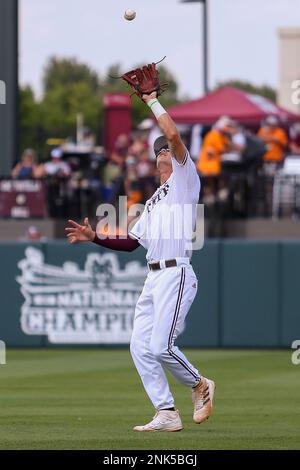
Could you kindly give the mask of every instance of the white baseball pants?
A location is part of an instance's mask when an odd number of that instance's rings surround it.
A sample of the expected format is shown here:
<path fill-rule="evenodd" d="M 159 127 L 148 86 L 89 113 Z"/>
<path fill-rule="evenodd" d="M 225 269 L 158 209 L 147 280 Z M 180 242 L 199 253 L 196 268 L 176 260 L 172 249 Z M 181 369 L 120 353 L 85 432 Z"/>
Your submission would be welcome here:
<path fill-rule="evenodd" d="M 174 343 L 178 335 L 182 332 L 186 316 L 197 292 L 197 278 L 190 264 L 185 263 L 180 266 L 166 268 L 156 271 L 149 271 L 143 289 L 136 306 L 133 332 L 130 347 L 131 354 L 148 396 L 157 410 L 174 407 L 174 400 L 163 368 L 169 370 L 178 381 L 190 387 L 196 386 L 201 377 L 198 371 L 187 359 Z"/>

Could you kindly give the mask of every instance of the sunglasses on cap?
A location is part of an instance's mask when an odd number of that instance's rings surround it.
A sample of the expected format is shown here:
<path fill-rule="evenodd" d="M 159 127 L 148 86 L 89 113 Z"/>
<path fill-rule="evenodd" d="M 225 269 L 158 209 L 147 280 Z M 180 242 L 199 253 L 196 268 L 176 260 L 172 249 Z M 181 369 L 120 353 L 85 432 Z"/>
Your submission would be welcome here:
<path fill-rule="evenodd" d="M 169 147 L 166 145 L 162 147 L 156 154 L 156 158 L 159 156 L 162 151 L 167 150 L 165 151 L 170 151 Z"/>

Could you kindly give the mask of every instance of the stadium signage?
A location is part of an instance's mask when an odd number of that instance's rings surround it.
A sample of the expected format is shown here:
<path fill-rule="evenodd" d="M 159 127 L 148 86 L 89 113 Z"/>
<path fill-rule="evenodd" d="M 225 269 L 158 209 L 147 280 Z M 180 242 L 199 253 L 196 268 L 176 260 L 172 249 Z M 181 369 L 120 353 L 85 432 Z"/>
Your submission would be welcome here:
<path fill-rule="evenodd" d="M 2 80 L 0 80 L 0 104 L 6 104 L 6 85 L 4 81 Z"/>
<path fill-rule="evenodd" d="M 4 341 L 0 340 L 0 365 L 5 365 L 6 363 L 6 345 Z"/>
<path fill-rule="evenodd" d="M 45 185 L 43 181 L 37 180 L 2 180 L 0 183 L 0 217 L 28 218 L 29 217 L 44 217 L 46 212 L 45 189 Z"/>
<path fill-rule="evenodd" d="M 22 275 L 17 277 L 17 281 L 20 285 L 25 301 L 21 308 L 21 327 L 23 332 L 28 335 L 47 335 L 50 343 L 63 344 L 124 344 L 129 343 L 131 337 L 135 305 L 140 294 L 148 269 L 135 260 L 126 264 L 124 269 L 120 269 L 117 255 L 113 253 L 100 254 L 96 253 L 88 254 L 83 271 L 76 263 L 69 260 L 60 267 L 45 263 L 43 253 L 36 248 L 28 247 L 25 251 L 25 258 L 18 263 Z"/>

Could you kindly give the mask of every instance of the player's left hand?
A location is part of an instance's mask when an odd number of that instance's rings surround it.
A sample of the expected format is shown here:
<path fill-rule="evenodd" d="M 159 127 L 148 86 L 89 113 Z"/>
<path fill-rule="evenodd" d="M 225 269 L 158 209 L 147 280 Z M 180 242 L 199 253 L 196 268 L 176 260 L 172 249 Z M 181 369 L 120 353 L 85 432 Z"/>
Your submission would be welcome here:
<path fill-rule="evenodd" d="M 168 84 L 160 84 L 159 73 L 157 67 L 157 63 L 152 63 L 135 69 L 123 74 L 121 78 L 129 84 L 132 88 L 135 94 L 140 98 L 145 101 L 155 92 L 154 98 L 161 95 L 167 88 Z"/>
<path fill-rule="evenodd" d="M 146 94 L 142 95 L 143 102 L 144 100 L 145 102 L 146 104 L 149 100 L 153 99 L 156 99 L 157 97 L 157 92 L 155 91 L 150 94 Z"/>

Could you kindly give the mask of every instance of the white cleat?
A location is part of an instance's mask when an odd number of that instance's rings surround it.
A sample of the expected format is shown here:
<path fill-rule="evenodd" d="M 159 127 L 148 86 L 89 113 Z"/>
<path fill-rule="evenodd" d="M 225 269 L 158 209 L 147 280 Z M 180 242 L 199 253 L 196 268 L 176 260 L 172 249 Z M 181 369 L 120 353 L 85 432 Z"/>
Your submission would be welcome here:
<path fill-rule="evenodd" d="M 202 377 L 200 382 L 197 386 L 192 389 L 192 397 L 194 405 L 194 411 L 193 418 L 196 423 L 199 424 L 203 422 L 208 419 L 212 412 L 213 404 L 213 400 L 215 388 L 215 384 L 212 380 Z"/>
<path fill-rule="evenodd" d="M 173 432 L 182 430 L 183 428 L 180 416 L 178 411 L 160 410 L 155 415 L 152 421 L 147 424 L 143 426 L 136 426 L 132 429 L 135 431 L 144 432 Z"/>

